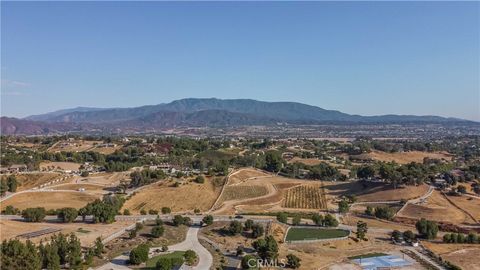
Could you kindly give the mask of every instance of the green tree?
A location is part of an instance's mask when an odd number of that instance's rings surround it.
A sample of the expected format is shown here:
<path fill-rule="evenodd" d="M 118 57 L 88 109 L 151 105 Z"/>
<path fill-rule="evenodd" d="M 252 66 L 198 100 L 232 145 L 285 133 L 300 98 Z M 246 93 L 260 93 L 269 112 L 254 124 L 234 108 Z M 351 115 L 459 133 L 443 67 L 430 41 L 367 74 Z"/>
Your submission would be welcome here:
<path fill-rule="evenodd" d="M 295 227 L 296 226 L 300 225 L 301 219 L 300 215 L 295 215 L 292 219 L 292 223 Z"/>
<path fill-rule="evenodd" d="M 272 172 L 278 172 L 282 169 L 283 165 L 283 160 L 279 152 L 275 151 L 268 151 L 265 156 L 265 170 Z"/>
<path fill-rule="evenodd" d="M 278 245 L 276 241 L 273 236 L 269 235 L 263 239 L 260 239 L 253 242 L 253 246 L 254 248 L 262 259 L 270 260 L 275 259 L 278 257 Z"/>
<path fill-rule="evenodd" d="M 242 270 L 243 269 L 258 269 L 258 266 L 257 257 L 253 255 L 246 255 L 242 258 L 241 263 Z"/>
<path fill-rule="evenodd" d="M 423 218 L 421 220 L 417 221 L 416 226 L 416 228 L 419 233 L 423 238 L 430 239 L 435 239 L 438 232 L 438 226 L 436 222 L 428 220 L 427 220 Z"/>
<path fill-rule="evenodd" d="M 28 222 L 42 222 L 46 216 L 46 212 L 45 208 L 41 207 L 36 207 L 38 208 L 28 208 L 22 211 L 22 217 Z"/>
<path fill-rule="evenodd" d="M 82 269 L 82 262 L 83 264 L 82 257 L 82 252 L 81 245 L 79 240 L 74 233 L 72 233 L 69 238 L 68 249 L 68 255 L 67 257 L 70 270 L 71 269 Z"/>
<path fill-rule="evenodd" d="M 17 186 L 17 180 L 15 176 L 13 175 L 11 175 L 7 177 L 7 181 L 8 191 L 11 192 L 16 192 Z"/>
<path fill-rule="evenodd" d="M 131 250 L 129 257 L 129 263 L 134 265 L 138 265 L 148 260 L 149 246 L 146 244 L 141 244 L 135 248 Z"/>
<path fill-rule="evenodd" d="M 69 208 L 63 208 L 58 210 L 57 215 L 57 217 L 65 223 L 70 223 L 74 221 L 78 216 L 78 212 L 77 209 L 67 207 Z"/>
<path fill-rule="evenodd" d="M 170 214 L 171 213 L 171 209 L 168 207 L 162 207 L 161 210 L 162 214 Z"/>
<path fill-rule="evenodd" d="M 287 213 L 283 212 L 279 213 L 277 215 L 277 220 L 282 223 L 287 223 L 288 219 L 288 217 Z"/>
<path fill-rule="evenodd" d="M 3 177 L 0 181 L 0 194 L 1 196 L 6 195 L 4 194 L 8 191 L 8 187 L 6 179 L 3 179 Z"/>
<path fill-rule="evenodd" d="M 244 229 L 247 230 L 251 230 L 254 223 L 254 221 L 250 219 L 247 219 L 244 224 Z"/>
<path fill-rule="evenodd" d="M 58 254 L 58 249 L 56 245 L 50 243 L 45 245 L 41 244 L 39 246 L 40 257 L 42 258 L 42 269 L 55 270 L 60 270 L 60 257 Z"/>
<path fill-rule="evenodd" d="M 257 238 L 263 235 L 264 233 L 264 228 L 261 224 L 257 223 L 254 223 L 251 228 L 252 230 L 252 234 L 251 234 L 253 238 Z"/>
<path fill-rule="evenodd" d="M 357 224 L 357 230 L 356 234 L 357 238 L 361 240 L 365 240 L 366 233 L 368 232 L 368 228 L 367 223 L 362 221 L 358 221 Z"/>
<path fill-rule="evenodd" d="M 339 223 L 337 219 L 333 216 L 330 214 L 326 214 L 324 218 L 323 225 L 327 227 L 337 227 Z"/>
<path fill-rule="evenodd" d="M 288 254 L 287 257 L 287 266 L 294 269 L 300 268 L 301 264 L 301 259 L 293 254 Z"/>
<path fill-rule="evenodd" d="M 318 214 L 319 213 L 314 213 L 311 218 L 313 222 L 317 225 L 323 225 L 323 216 Z"/>
<path fill-rule="evenodd" d="M 232 235 L 235 235 L 241 233 L 243 231 L 243 227 L 242 223 L 236 220 L 232 221 L 231 221 L 228 228 L 228 232 Z"/>
<path fill-rule="evenodd" d="M 104 245 L 100 237 L 97 237 L 94 244 L 94 255 L 98 257 L 100 257 L 104 250 Z"/>
<path fill-rule="evenodd" d="M 208 215 L 204 216 L 202 220 L 202 224 L 204 224 L 208 226 L 212 224 L 213 224 L 213 216 L 211 215 Z"/>
<path fill-rule="evenodd" d="M 343 200 L 338 203 L 339 211 L 341 213 L 346 213 L 348 212 L 350 207 L 347 201 L 345 200 Z"/>
<path fill-rule="evenodd" d="M 14 270 L 19 269 L 21 270 L 40 269 L 42 268 L 42 259 L 37 249 L 31 241 L 27 240 L 25 244 L 16 239 L 12 239 L 7 241 L 5 239 L 0 246 L 1 252 L 0 260 L 2 269 L 10 269 Z"/>
<path fill-rule="evenodd" d="M 152 228 L 151 233 L 151 234 L 153 237 L 158 238 L 164 234 L 164 227 L 160 225 L 161 226 L 156 226 Z"/>

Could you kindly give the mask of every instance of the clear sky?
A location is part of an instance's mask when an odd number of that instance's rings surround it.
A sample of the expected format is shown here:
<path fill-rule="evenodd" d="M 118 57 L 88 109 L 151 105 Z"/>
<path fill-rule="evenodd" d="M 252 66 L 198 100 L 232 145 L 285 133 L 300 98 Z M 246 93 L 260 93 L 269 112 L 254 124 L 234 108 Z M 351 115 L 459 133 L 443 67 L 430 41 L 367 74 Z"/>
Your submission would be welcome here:
<path fill-rule="evenodd" d="M 177 99 L 191 97 L 247 98 L 269 101 L 294 101 L 361 115 L 394 114 L 440 115 L 480 120 L 480 83 L 479 2 L 221 2 L 1 2 L 1 94 L 2 115 L 18 117 L 78 106 L 105 107 L 127 107 L 168 102 Z"/>

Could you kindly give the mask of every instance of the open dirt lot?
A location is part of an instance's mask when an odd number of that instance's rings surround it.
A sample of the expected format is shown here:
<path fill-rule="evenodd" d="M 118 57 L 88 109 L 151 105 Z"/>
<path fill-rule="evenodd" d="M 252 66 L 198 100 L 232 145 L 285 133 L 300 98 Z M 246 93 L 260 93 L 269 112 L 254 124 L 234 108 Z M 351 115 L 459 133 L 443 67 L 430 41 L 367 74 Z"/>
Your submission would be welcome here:
<path fill-rule="evenodd" d="M 60 141 L 51 146 L 48 150 L 50 152 L 59 152 L 63 151 L 68 152 L 79 152 L 91 150 L 93 148 L 98 144 L 102 144 L 102 141 L 94 141 L 78 140 L 75 140 L 71 141 Z"/>
<path fill-rule="evenodd" d="M 100 224 L 82 223 L 78 222 L 65 224 L 63 223 L 44 222 L 40 223 L 30 223 L 21 221 L 7 220 L 1 220 L 0 223 L 2 229 L 0 231 L 0 241 L 12 238 L 25 233 L 32 232 L 48 228 L 58 228 L 62 230 L 58 232 L 67 233 L 74 232 L 79 238 L 83 246 L 88 246 L 92 244 L 98 236 L 99 237 L 104 238 L 132 224 L 132 221 L 121 221 L 110 224 Z M 53 233 L 29 239 L 38 244 L 43 239 L 49 239 Z"/>
<path fill-rule="evenodd" d="M 32 192 L 22 193 L 14 196 L 2 202 L 1 207 L 2 211 L 6 206 L 11 205 L 21 210 L 31 207 L 43 207 L 48 210 L 49 209 L 57 209 L 61 208 L 66 207 L 80 208 L 102 196 L 99 195 L 98 196 L 82 192 L 72 191 L 68 192 L 64 191 L 40 191 L 38 192 Z"/>
<path fill-rule="evenodd" d="M 353 182 L 324 182 L 326 191 L 328 195 L 333 196 L 352 195 L 356 195 L 359 202 L 378 201 L 392 201 L 404 199 L 407 200 L 420 197 L 428 191 L 428 185 L 410 186 L 399 186 L 394 190 L 392 185 L 383 183 L 360 181 L 355 181 Z"/>
<path fill-rule="evenodd" d="M 449 261 L 462 268 L 465 269 L 480 270 L 480 264 L 478 263 L 478 259 L 480 256 L 480 246 L 477 244 L 448 244 L 440 243 L 422 242 L 425 246 L 436 254 L 440 256 L 445 260 Z"/>
<path fill-rule="evenodd" d="M 429 152 L 413 151 L 405 152 L 389 153 L 375 150 L 367 154 L 364 155 L 371 159 L 378 161 L 383 161 L 388 162 L 393 161 L 400 164 L 406 164 L 412 162 L 422 163 L 425 157 L 430 158 L 450 160 L 452 159 L 452 155 L 444 152 Z"/>
<path fill-rule="evenodd" d="M 100 173 L 92 174 L 87 177 L 77 177 L 74 182 L 75 183 L 91 184 L 102 185 L 106 187 L 111 187 L 116 186 L 123 180 L 130 180 L 130 175 L 129 177 L 130 172 L 115 172 L 113 173 Z"/>
<path fill-rule="evenodd" d="M 478 221 L 480 221 L 480 198 L 477 199 L 475 198 L 464 196 L 448 196 L 448 199 L 455 205 L 465 211 Z"/>
<path fill-rule="evenodd" d="M 397 214 L 398 217 L 404 217 L 416 219 L 425 218 L 429 220 L 434 220 L 434 221 L 458 224 L 464 223 L 469 224 L 476 223 L 469 216 L 457 208 L 453 205 L 438 191 L 434 191 L 432 195 L 427 199 L 425 203 L 416 205 L 412 204 L 409 204 L 398 213 Z"/>
<path fill-rule="evenodd" d="M 51 188 L 51 189 L 56 190 L 68 190 L 77 191 L 84 190 L 85 193 L 92 194 L 98 194 L 100 195 L 109 193 L 110 191 L 106 188 L 104 186 L 92 184 L 86 184 L 80 183 L 82 184 L 65 184 L 57 185 Z"/>
<path fill-rule="evenodd" d="M 162 207 L 170 207 L 173 212 L 179 212 L 192 211 L 197 208 L 203 211 L 208 210 L 214 203 L 220 192 L 220 188 L 215 186 L 209 178 L 206 178 L 204 184 L 199 184 L 191 182 L 187 182 L 177 187 L 173 187 L 174 181 L 161 181 L 139 191 L 124 204 L 123 209 L 128 209 L 133 213 L 138 213 L 143 209 L 147 211 L 151 209 L 156 210 L 161 210 Z"/>
<path fill-rule="evenodd" d="M 45 184 L 63 177 L 63 175 L 58 173 L 21 173 L 23 174 L 19 174 L 15 175 L 16 179 L 19 184 L 17 188 L 17 192 L 20 191 L 26 190 Z"/>
<path fill-rule="evenodd" d="M 57 169 L 63 170 L 78 171 L 81 165 L 80 163 L 66 162 L 41 162 L 40 165 L 40 170 L 44 170 Z"/>
<path fill-rule="evenodd" d="M 231 185 L 235 185 L 253 179 L 268 177 L 272 176 L 272 175 L 257 169 L 249 168 L 243 168 L 245 169 L 240 169 L 235 172 L 231 173 L 229 177 L 229 181 L 228 184 Z"/>

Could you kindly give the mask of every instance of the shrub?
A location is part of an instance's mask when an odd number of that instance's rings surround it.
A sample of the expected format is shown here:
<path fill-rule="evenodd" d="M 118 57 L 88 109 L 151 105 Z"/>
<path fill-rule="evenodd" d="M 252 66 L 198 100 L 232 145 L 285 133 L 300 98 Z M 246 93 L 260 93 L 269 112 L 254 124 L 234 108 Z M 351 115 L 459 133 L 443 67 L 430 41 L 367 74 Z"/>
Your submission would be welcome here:
<path fill-rule="evenodd" d="M 140 244 L 140 245 L 133 249 L 132 250 L 130 253 L 129 259 L 129 263 L 132 264 L 137 265 L 147 261 L 148 260 L 149 246 L 146 244 Z"/>
<path fill-rule="evenodd" d="M 277 220 L 282 223 L 287 223 L 288 219 L 288 217 L 287 213 L 281 212 L 282 213 L 278 213 L 277 216 Z"/>
<path fill-rule="evenodd" d="M 195 261 L 197 257 L 196 253 L 192 250 L 187 250 L 184 254 L 184 258 L 186 262 L 188 265 L 192 265 Z"/>
<path fill-rule="evenodd" d="M 202 184 L 205 182 L 205 178 L 202 176 L 200 175 L 195 178 L 195 182 Z"/>
<path fill-rule="evenodd" d="M 292 254 L 288 254 L 287 257 L 287 266 L 294 269 L 300 268 L 301 264 L 301 259 L 296 256 Z"/>
<path fill-rule="evenodd" d="M 164 227 L 160 225 L 161 226 L 156 226 L 152 228 L 151 233 L 151 234 L 153 237 L 158 238 L 164 234 Z"/>
<path fill-rule="evenodd" d="M 162 214 L 167 214 L 171 213 L 171 209 L 168 207 L 162 207 L 161 210 Z"/>
<path fill-rule="evenodd" d="M 38 208 L 28 208 L 22 211 L 22 217 L 28 222 L 42 222 L 44 219 L 46 215 L 46 213 L 45 208 L 41 207 L 36 207 Z"/>

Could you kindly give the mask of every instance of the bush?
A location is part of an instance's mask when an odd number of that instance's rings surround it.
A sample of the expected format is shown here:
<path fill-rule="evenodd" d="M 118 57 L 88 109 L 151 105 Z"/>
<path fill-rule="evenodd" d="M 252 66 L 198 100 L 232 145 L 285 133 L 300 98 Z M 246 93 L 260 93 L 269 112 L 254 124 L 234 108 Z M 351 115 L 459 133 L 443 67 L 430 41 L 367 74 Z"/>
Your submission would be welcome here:
<path fill-rule="evenodd" d="M 81 173 L 81 177 L 88 177 L 89 176 L 89 172 L 87 171 L 82 171 Z"/>
<path fill-rule="evenodd" d="M 299 225 L 301 221 L 301 217 L 299 215 L 295 215 L 292 220 L 292 224 L 295 226 Z"/>
<path fill-rule="evenodd" d="M 231 221 L 229 226 L 228 231 L 231 235 L 235 235 L 241 233 L 243 229 L 243 227 L 242 223 L 236 220 L 232 221 Z"/>
<path fill-rule="evenodd" d="M 339 211 L 341 213 L 346 213 L 348 212 L 350 207 L 347 201 L 345 200 L 343 200 L 338 203 Z"/>
<path fill-rule="evenodd" d="M 257 269 L 258 267 L 257 261 L 257 257 L 252 255 L 247 255 L 243 257 L 241 261 L 241 265 L 242 269 Z"/>
<path fill-rule="evenodd" d="M 202 176 L 200 175 L 195 178 L 195 182 L 202 184 L 205 182 L 205 178 Z"/>
<path fill-rule="evenodd" d="M 385 207 L 376 207 L 375 210 L 375 217 L 382 219 L 390 220 L 394 217 L 395 213 L 394 210 L 387 206 L 383 206 Z"/>
<path fill-rule="evenodd" d="M 212 224 L 213 224 L 213 216 L 211 215 L 206 215 L 204 218 L 203 216 L 202 223 L 208 226 Z"/>
<path fill-rule="evenodd" d="M 151 235 L 156 238 L 158 238 L 164 234 L 164 227 L 162 226 L 156 226 L 154 227 L 153 227 L 151 231 Z"/>
<path fill-rule="evenodd" d="M 296 256 L 292 254 L 288 254 L 287 257 L 287 266 L 294 269 L 300 268 L 301 264 L 301 259 Z"/>
<path fill-rule="evenodd" d="M 148 214 L 153 215 L 158 215 L 158 210 L 150 209 L 148 212 Z"/>
<path fill-rule="evenodd" d="M 140 211 L 141 216 L 142 215 L 146 215 L 147 214 L 146 210 L 142 209 Z"/>
<path fill-rule="evenodd" d="M 123 214 L 124 215 L 131 215 L 131 214 L 129 210 L 130 209 L 124 209 Z"/>
<path fill-rule="evenodd" d="M 171 213 L 171 209 L 168 207 L 162 207 L 161 210 L 162 214 L 167 214 Z"/>
<path fill-rule="evenodd" d="M 149 246 L 146 244 L 141 244 L 135 248 L 130 252 L 129 261 L 130 264 L 138 265 L 148 260 Z"/>
<path fill-rule="evenodd" d="M 184 258 L 186 262 L 188 265 L 192 265 L 195 261 L 197 257 L 196 253 L 192 250 L 187 250 L 184 254 Z"/>
<path fill-rule="evenodd" d="M 253 238 L 257 238 L 263 235 L 264 233 L 264 228 L 261 224 L 255 223 L 256 224 L 252 225 L 252 236 Z"/>
<path fill-rule="evenodd" d="M 279 213 L 277 215 L 277 220 L 282 223 L 287 223 L 288 221 L 288 214 L 283 212 Z"/>
<path fill-rule="evenodd" d="M 156 269 L 163 270 L 170 270 L 175 268 L 175 267 L 180 265 L 183 264 L 183 260 L 180 258 L 174 258 L 162 257 L 157 261 L 156 265 Z"/>

